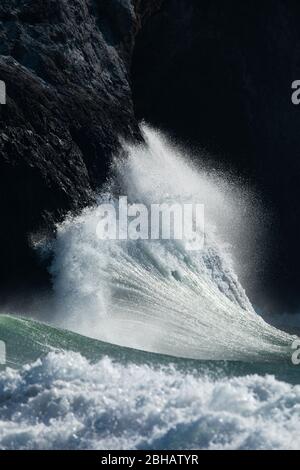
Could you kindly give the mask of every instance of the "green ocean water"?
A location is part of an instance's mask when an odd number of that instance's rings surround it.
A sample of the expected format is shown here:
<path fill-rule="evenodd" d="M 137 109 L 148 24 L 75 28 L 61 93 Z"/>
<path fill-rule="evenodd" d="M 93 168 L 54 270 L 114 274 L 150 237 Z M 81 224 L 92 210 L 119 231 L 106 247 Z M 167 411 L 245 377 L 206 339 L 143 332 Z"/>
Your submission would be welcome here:
<path fill-rule="evenodd" d="M 289 354 L 270 362 L 212 361 L 192 360 L 139 351 L 102 342 L 32 320 L 6 315 L 0 315 L 0 339 L 6 343 L 7 362 L 0 370 L 0 449 L 167 449 L 297 449 L 300 445 L 300 369 L 292 364 Z"/>

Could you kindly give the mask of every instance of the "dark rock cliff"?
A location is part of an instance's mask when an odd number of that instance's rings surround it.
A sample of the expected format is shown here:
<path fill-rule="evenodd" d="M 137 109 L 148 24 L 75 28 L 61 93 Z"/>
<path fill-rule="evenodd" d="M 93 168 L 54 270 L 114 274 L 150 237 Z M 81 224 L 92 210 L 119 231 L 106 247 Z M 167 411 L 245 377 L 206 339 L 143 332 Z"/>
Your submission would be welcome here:
<path fill-rule="evenodd" d="M 133 90 L 137 116 L 165 129 L 187 143 L 208 149 L 218 161 L 225 162 L 252 181 L 261 193 L 265 204 L 273 214 L 274 222 L 267 243 L 271 248 L 268 266 L 260 279 L 260 304 L 268 310 L 289 311 L 300 310 L 299 282 L 300 278 L 300 252 L 299 248 L 300 230 L 300 157 L 300 107 L 293 106 L 291 99 L 291 83 L 300 79 L 300 3 L 295 0 L 250 1 L 230 0 L 165 0 L 161 11 L 150 20 L 138 36 L 133 63 Z M 258 291 L 253 294 L 253 301 L 258 301 Z"/>
<path fill-rule="evenodd" d="M 31 234 L 44 231 L 51 234 L 55 222 L 60 220 L 67 212 L 77 210 L 93 201 L 95 191 L 105 178 L 111 157 L 118 149 L 120 136 L 135 139 L 140 139 L 138 126 L 134 116 L 129 77 L 131 59 L 136 35 L 144 22 L 159 7 L 160 1 L 122 0 L 0 0 L 0 79 L 7 83 L 7 105 L 0 107 L 0 206 L 1 220 L 0 243 L 0 277 L 1 293 L 26 291 L 30 285 L 42 284 L 47 280 L 46 271 L 38 262 L 31 244 Z"/>

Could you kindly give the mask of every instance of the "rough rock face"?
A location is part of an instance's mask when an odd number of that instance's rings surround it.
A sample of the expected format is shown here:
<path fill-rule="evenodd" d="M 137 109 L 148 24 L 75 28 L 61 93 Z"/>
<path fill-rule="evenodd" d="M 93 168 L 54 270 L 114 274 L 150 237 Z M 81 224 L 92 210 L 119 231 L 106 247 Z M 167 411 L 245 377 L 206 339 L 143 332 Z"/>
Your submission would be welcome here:
<path fill-rule="evenodd" d="M 264 2 L 232 0 L 228 1 L 218 0 L 201 1 L 197 0 L 166 0 L 159 13 L 151 18 L 138 35 L 133 63 L 133 89 L 137 116 L 169 131 L 185 142 L 208 149 L 219 161 L 228 163 L 254 182 L 261 192 L 265 202 L 275 217 L 268 244 L 273 247 L 268 268 L 261 276 L 261 305 L 270 310 L 287 311 L 300 310 L 299 284 L 300 274 L 300 252 L 299 248 L 300 228 L 300 158 L 300 107 L 293 106 L 291 100 L 291 83 L 300 78 L 300 32 L 299 28 L 300 4 L 296 0 Z M 257 301 L 257 291 L 254 297 Z"/>
<path fill-rule="evenodd" d="M 159 2 L 122 0 L 0 0 L 0 79 L 7 83 L 7 106 L 0 106 L 0 206 L 2 225 L 0 236 L 0 254 L 1 260 L 0 275 L 1 293 L 10 286 L 21 289 L 38 280 L 44 281 L 45 270 L 38 264 L 31 246 L 31 233 L 53 230 L 54 223 L 62 218 L 68 211 L 78 209 L 93 201 L 94 191 L 105 179 L 111 155 L 119 149 L 119 136 L 135 139 L 140 139 L 138 126 L 134 116 L 129 79 L 129 71 L 135 38 L 144 18 L 157 8 Z"/>
<path fill-rule="evenodd" d="M 299 31 L 300 5 L 298 0 L 275 0 L 268 2 L 229 0 L 126 0 L 0 0 L 0 77 L 7 85 L 7 105 L 0 107 L 0 204 L 2 227 L 0 234 L 0 296 L 11 286 L 13 293 L 47 280 L 46 271 L 39 263 L 31 246 L 31 234 L 53 231 L 55 222 L 61 220 L 68 211 L 75 211 L 92 202 L 95 191 L 105 178 L 111 157 L 119 148 L 119 136 L 141 139 L 136 118 L 146 120 L 173 133 L 186 142 L 206 147 L 221 162 L 228 162 L 255 182 L 276 218 L 271 241 L 273 251 L 268 269 L 261 278 L 261 305 L 281 311 L 299 309 L 300 252 L 298 248 L 300 232 L 299 182 L 300 170 L 300 108 L 291 104 L 291 82 L 300 78 L 300 35 Z M 264 295 L 275 302 L 264 302 Z M 5 299 L 0 299 L 0 308 L 5 304 Z"/>

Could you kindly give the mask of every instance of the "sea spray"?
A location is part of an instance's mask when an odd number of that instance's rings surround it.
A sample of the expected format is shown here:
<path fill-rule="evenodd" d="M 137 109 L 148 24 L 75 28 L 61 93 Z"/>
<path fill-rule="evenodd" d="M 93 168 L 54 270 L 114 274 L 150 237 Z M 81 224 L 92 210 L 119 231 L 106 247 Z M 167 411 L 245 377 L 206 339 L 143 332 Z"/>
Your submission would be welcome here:
<path fill-rule="evenodd" d="M 112 169 L 112 175 L 99 197 L 97 206 L 87 209 L 78 217 L 68 219 L 58 227 L 57 238 L 52 247 L 54 257 L 51 269 L 54 286 L 57 321 L 60 326 L 106 341 L 143 350 L 199 359 L 258 360 L 271 360 L 290 352 L 291 337 L 270 326 L 257 316 L 236 275 L 230 251 L 223 240 L 230 242 L 230 236 L 238 230 L 246 204 L 242 202 L 241 193 L 230 190 L 230 185 L 226 179 L 197 168 L 185 158 L 179 150 L 168 144 L 162 135 L 144 126 L 145 144 L 136 146 L 124 145 L 126 156 L 115 159 Z M 148 207 L 152 204 L 175 203 L 202 203 L 205 209 L 205 243 L 201 251 L 189 252 L 181 240 L 102 240 L 97 237 L 97 224 L 101 215 L 101 204 L 117 204 L 119 195 L 126 195 L 130 203 L 140 203 Z"/>

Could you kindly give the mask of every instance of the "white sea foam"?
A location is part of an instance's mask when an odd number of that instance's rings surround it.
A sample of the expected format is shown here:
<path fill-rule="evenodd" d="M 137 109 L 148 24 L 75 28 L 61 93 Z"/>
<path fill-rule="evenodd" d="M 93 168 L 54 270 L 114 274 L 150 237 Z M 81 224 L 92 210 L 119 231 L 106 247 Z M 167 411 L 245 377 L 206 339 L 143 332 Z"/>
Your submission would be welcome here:
<path fill-rule="evenodd" d="M 104 357 L 97 365 L 92 365 L 79 354 L 71 353 L 50 353 L 47 357 L 18 371 L 8 370 L 0 374 L 0 449 L 145 449 L 149 448 L 162 449 L 300 449 L 300 387 L 281 382 L 270 376 L 250 375 L 246 377 L 212 379 L 205 375 L 196 375 L 180 372 L 172 367 L 155 369 L 145 365 L 122 365 Z"/>
<path fill-rule="evenodd" d="M 54 259 L 51 270 L 53 277 L 58 325 L 100 339 L 130 347 L 178 356 L 205 359 L 260 360 L 273 358 L 290 352 L 291 339 L 288 335 L 268 325 L 256 315 L 236 275 L 230 253 L 223 241 L 230 242 L 238 237 L 244 224 L 252 231 L 251 220 L 243 217 L 249 213 L 248 202 L 242 196 L 242 192 L 226 179 L 199 169 L 185 159 L 179 151 L 168 144 L 160 134 L 145 127 L 144 132 L 146 145 L 126 146 L 126 157 L 116 160 L 110 181 L 99 197 L 99 204 L 104 201 L 115 201 L 118 195 L 126 195 L 129 201 L 149 205 L 155 203 L 199 203 L 205 205 L 205 245 L 203 250 L 196 252 L 187 251 L 183 242 L 171 240 L 149 241 L 104 241 L 97 238 L 96 227 L 99 220 L 99 207 L 88 208 L 77 218 L 68 218 L 58 229 L 57 238 L 53 246 Z"/>

